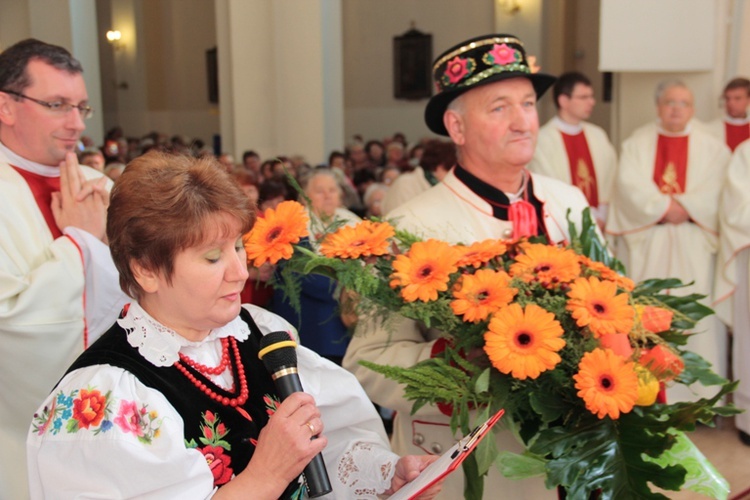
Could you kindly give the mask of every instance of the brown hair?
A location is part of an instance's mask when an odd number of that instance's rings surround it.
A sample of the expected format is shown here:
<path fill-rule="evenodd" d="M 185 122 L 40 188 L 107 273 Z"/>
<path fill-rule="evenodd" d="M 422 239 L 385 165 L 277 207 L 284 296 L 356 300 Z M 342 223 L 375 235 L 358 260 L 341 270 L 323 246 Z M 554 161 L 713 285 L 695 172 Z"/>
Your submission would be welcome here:
<path fill-rule="evenodd" d="M 724 93 L 729 90 L 736 89 L 744 89 L 750 96 L 750 80 L 746 78 L 742 77 L 736 77 L 727 83 L 724 89 Z"/>
<path fill-rule="evenodd" d="M 131 269 L 131 262 L 135 261 L 151 271 L 162 272 L 170 284 L 174 269 L 174 259 L 178 251 L 200 244 L 215 228 L 206 223 L 209 216 L 226 213 L 239 223 L 243 234 L 250 230 L 255 221 L 255 212 L 250 201 L 230 175 L 226 173 L 216 159 L 211 157 L 196 158 L 191 156 L 152 151 L 135 159 L 129 164 L 113 188 L 107 218 L 107 234 L 113 260 L 119 272 L 121 290 L 137 300 L 143 292 Z M 229 228 L 218 228 L 225 231 Z"/>
<path fill-rule="evenodd" d="M 446 170 L 450 170 L 457 162 L 456 155 L 456 148 L 454 143 L 440 140 L 432 140 L 426 144 L 420 161 L 420 165 L 425 171 L 434 172 L 441 164 Z"/>

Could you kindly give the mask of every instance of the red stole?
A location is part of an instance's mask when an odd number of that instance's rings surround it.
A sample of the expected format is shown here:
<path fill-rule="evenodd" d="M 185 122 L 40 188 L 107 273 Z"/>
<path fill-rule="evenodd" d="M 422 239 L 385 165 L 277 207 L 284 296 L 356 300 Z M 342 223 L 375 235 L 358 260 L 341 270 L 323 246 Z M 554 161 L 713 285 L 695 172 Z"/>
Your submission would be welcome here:
<path fill-rule="evenodd" d="M 669 194 L 679 194 L 685 192 L 685 188 L 687 171 L 688 149 L 688 135 L 675 137 L 659 134 L 657 143 L 656 154 L 653 177 L 655 183 L 662 193 Z"/>
<path fill-rule="evenodd" d="M 750 123 L 746 123 L 741 125 L 736 125 L 725 122 L 725 133 L 726 143 L 733 152 L 740 143 L 750 138 Z"/>
<path fill-rule="evenodd" d="M 60 177 L 48 177 L 37 174 L 12 166 L 24 179 L 27 183 L 48 226 L 54 239 L 62 236 L 63 234 L 56 224 L 51 208 L 51 193 L 60 191 Z"/>
<path fill-rule="evenodd" d="M 575 135 L 571 135 L 561 132 L 568 157 L 572 184 L 580 189 L 584 194 L 590 206 L 595 207 L 599 206 L 597 181 L 592 159 L 585 135 L 582 131 Z"/>

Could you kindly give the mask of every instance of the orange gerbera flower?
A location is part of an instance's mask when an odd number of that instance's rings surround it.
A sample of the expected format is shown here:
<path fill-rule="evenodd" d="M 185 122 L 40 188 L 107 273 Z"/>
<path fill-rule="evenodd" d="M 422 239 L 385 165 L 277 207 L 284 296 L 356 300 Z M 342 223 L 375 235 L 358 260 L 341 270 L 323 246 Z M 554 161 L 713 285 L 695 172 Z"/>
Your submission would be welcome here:
<path fill-rule="evenodd" d="M 630 279 L 618 273 L 604 264 L 579 254 L 579 262 L 590 271 L 592 271 L 599 277 L 604 280 L 612 281 L 616 283 L 618 287 L 631 292 L 635 286 L 634 282 Z"/>
<path fill-rule="evenodd" d="M 583 255 L 579 255 L 578 257 L 581 264 L 598 275 L 600 278 L 609 280 L 614 281 L 618 274 L 613 270 L 604 264 L 600 262 Z"/>
<path fill-rule="evenodd" d="M 571 285 L 571 289 L 567 294 L 570 299 L 565 307 L 570 311 L 578 326 L 583 327 L 588 326 L 596 339 L 605 334 L 628 333 L 633 327 L 635 312 L 634 308 L 628 304 L 628 294 L 617 294 L 617 285 L 610 281 L 601 281 L 595 277 L 579 278 Z"/>
<path fill-rule="evenodd" d="M 326 236 L 320 247 L 321 254 L 327 257 L 335 257 L 356 259 L 361 257 L 385 255 L 388 251 L 389 239 L 394 236 L 395 230 L 389 223 L 381 222 L 363 221 L 355 226 L 343 226 L 333 233 Z"/>
<path fill-rule="evenodd" d="M 597 348 L 583 356 L 579 364 L 579 372 L 573 376 L 578 394 L 584 401 L 587 409 L 601 419 L 607 415 L 613 419 L 618 419 L 621 413 L 627 413 L 631 411 L 638 397 L 638 378 L 633 361 L 627 361 L 610 350 Z"/>
<path fill-rule="evenodd" d="M 476 269 L 493 258 L 505 253 L 507 248 L 505 244 L 501 241 L 492 239 L 488 239 L 483 241 L 474 243 L 468 246 L 458 245 L 454 247 L 463 252 L 458 262 L 459 267 L 473 266 Z"/>
<path fill-rule="evenodd" d="M 510 303 L 518 291 L 514 288 L 508 287 L 511 277 L 503 271 L 496 271 L 488 269 L 480 269 L 474 274 L 466 274 L 462 276 L 457 287 L 453 292 L 454 299 L 450 305 L 455 315 L 463 315 L 464 321 L 476 323 L 485 320 L 491 314 Z"/>
<path fill-rule="evenodd" d="M 457 271 L 457 263 L 458 253 L 453 247 L 442 241 L 431 239 L 426 241 L 414 243 L 406 254 L 397 255 L 393 263 L 394 272 L 391 276 L 390 287 L 395 288 L 402 286 L 401 295 L 408 303 L 418 300 L 425 302 L 437 299 L 438 291 L 447 291 L 449 275 Z"/>
<path fill-rule="evenodd" d="M 281 259 L 289 259 L 293 253 L 293 244 L 299 242 L 300 238 L 308 235 L 307 225 L 308 219 L 306 210 L 300 203 L 293 201 L 283 201 L 274 209 L 266 209 L 263 217 L 258 218 L 253 228 L 243 239 L 248 262 L 257 267 L 267 262 L 275 264 Z"/>
<path fill-rule="evenodd" d="M 537 278 L 541 284 L 546 287 L 553 286 L 557 283 L 568 283 L 580 276 L 580 264 L 574 251 L 544 244 L 529 244 L 523 246 L 523 253 L 518 255 L 514 264 L 510 268 L 510 274 L 515 277 L 519 277 L 527 283 Z"/>
<path fill-rule="evenodd" d="M 484 348 L 493 366 L 501 372 L 506 374 L 510 373 L 513 377 L 522 380 L 528 378 L 535 379 L 544 371 L 552 369 L 562 360 L 558 353 L 567 343 L 562 339 L 563 329 L 552 313 L 534 304 L 529 304 L 523 309 L 516 302 L 498 311 L 492 318 L 487 331 L 484 336 L 485 342 Z"/>
<path fill-rule="evenodd" d="M 635 287 L 635 284 L 632 279 L 618 274 L 614 280 L 618 287 L 623 289 L 629 292 L 633 291 Z"/>

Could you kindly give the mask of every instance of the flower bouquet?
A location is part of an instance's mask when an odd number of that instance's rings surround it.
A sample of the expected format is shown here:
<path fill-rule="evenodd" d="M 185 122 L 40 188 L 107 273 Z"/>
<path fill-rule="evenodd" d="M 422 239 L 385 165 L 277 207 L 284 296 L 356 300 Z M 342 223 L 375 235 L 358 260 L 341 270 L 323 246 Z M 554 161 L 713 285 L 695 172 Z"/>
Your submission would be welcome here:
<path fill-rule="evenodd" d="M 359 296 L 358 313 L 373 315 L 386 323 L 394 312 L 445 332 L 447 347 L 441 355 L 408 368 L 362 364 L 403 384 L 406 398 L 414 401 L 413 412 L 428 403 L 452 406 L 451 428 L 466 434 L 475 423 L 504 407 L 511 429 L 526 447 L 523 455 L 498 451 L 492 439 L 483 440 L 464 468 L 467 498 L 482 498 L 482 476 L 494 465 L 510 478 L 544 475 L 548 487 L 563 487 L 571 498 L 667 498 L 650 487 L 673 491 L 686 487 L 717 497 L 726 497 L 729 489 L 717 473 L 709 477 L 705 468 L 713 469 L 682 432 L 694 430 L 697 422 L 712 425 L 713 417 L 737 414 L 733 406 L 719 406 L 722 399 L 737 386 L 712 372 L 706 360 L 685 349 L 689 330 L 712 311 L 699 303 L 700 295 L 672 296 L 664 292 L 684 285 L 678 280 L 649 280 L 637 285 L 623 275 L 621 265 L 609 256 L 599 239 L 589 213 L 585 213 L 581 233 L 570 223 L 571 244 L 564 247 L 526 239 L 518 241 L 487 240 L 468 245 L 452 245 L 432 238 L 424 241 L 381 220 L 366 220 L 355 226 L 328 225 L 310 248 L 298 243 L 307 232 L 305 209 L 297 202 L 286 202 L 265 213 L 244 241 L 250 264 L 286 261 L 278 283 L 294 301 L 299 274 L 324 273 Z M 692 384 L 717 385 L 716 396 L 687 403 L 666 404 L 663 398 L 664 384 Z"/>

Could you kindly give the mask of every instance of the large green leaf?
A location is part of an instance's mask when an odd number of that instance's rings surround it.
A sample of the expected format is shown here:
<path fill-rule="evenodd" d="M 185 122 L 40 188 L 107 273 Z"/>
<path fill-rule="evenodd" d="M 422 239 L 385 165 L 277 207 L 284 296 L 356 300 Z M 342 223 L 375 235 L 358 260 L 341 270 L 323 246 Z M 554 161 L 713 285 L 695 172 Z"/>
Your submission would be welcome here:
<path fill-rule="evenodd" d="M 503 451 L 498 454 L 497 467 L 504 476 L 513 479 L 524 479 L 534 477 L 542 476 L 546 474 L 546 465 L 547 461 L 542 457 L 529 453 L 517 454 L 506 451 Z"/>
<path fill-rule="evenodd" d="M 663 468 L 657 465 L 643 460 L 642 455 L 644 450 L 661 453 L 670 444 L 668 438 L 650 434 L 645 427 L 634 425 L 620 425 L 608 418 L 590 421 L 586 424 L 573 427 L 559 426 L 543 431 L 530 449 L 534 453 L 552 456 L 547 465 L 547 486 L 562 485 L 571 497 L 586 499 L 593 492 L 599 489 L 602 499 L 656 498 L 667 498 L 660 494 L 651 492 L 647 483 L 651 482 L 662 488 L 677 490 L 684 480 L 685 470 L 679 466 Z"/>
<path fill-rule="evenodd" d="M 529 396 L 529 401 L 534 411 L 539 414 L 544 422 L 552 422 L 559 419 L 566 410 L 567 406 L 562 398 L 553 393 L 546 393 L 542 394 L 538 392 L 532 392 Z"/>
<path fill-rule="evenodd" d="M 566 215 L 568 223 L 571 245 L 577 252 L 594 260 L 602 263 L 621 274 L 625 274 L 625 270 L 623 264 L 613 256 L 601 238 L 596 223 L 592 217 L 590 208 L 586 208 L 582 213 L 581 231 L 579 235 L 577 228 L 570 218 L 571 212 L 569 208 Z"/>
<path fill-rule="evenodd" d="M 681 353 L 681 357 L 684 363 L 685 367 L 679 378 L 682 383 L 689 385 L 698 381 L 704 386 L 715 385 L 721 385 L 727 383 L 727 380 L 711 370 L 711 364 L 699 355 L 693 352 L 687 351 Z"/>

